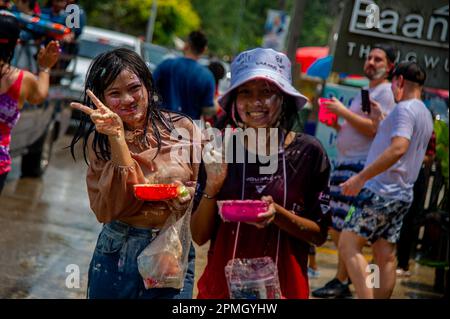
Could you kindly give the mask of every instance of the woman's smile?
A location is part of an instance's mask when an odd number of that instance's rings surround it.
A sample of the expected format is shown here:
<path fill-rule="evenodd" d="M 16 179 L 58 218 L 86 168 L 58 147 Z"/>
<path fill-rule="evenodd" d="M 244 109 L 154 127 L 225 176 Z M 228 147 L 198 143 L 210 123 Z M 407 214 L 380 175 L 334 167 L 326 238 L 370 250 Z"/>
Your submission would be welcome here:
<path fill-rule="evenodd" d="M 250 111 L 245 113 L 250 117 L 254 120 L 256 120 L 261 119 L 265 117 L 270 113 L 267 111 Z"/>
<path fill-rule="evenodd" d="M 139 79 L 136 74 L 126 69 L 119 74 L 119 75 L 115 81 L 106 89 L 105 96 L 106 104 L 116 113 L 120 116 L 125 126 L 131 129 L 139 128 L 143 126 L 148 102 L 148 94 L 144 86 Z"/>
<path fill-rule="evenodd" d="M 137 105 L 133 105 L 129 106 L 121 106 L 117 111 L 119 115 L 129 115 L 135 112 L 137 112 L 136 111 L 138 107 Z"/>
<path fill-rule="evenodd" d="M 273 84 L 267 81 L 258 79 L 258 80 L 249 81 L 237 89 L 237 94 L 236 105 L 237 111 L 243 123 L 250 127 L 258 128 L 267 127 L 271 127 L 278 119 L 281 113 L 282 97 L 278 88 Z"/>

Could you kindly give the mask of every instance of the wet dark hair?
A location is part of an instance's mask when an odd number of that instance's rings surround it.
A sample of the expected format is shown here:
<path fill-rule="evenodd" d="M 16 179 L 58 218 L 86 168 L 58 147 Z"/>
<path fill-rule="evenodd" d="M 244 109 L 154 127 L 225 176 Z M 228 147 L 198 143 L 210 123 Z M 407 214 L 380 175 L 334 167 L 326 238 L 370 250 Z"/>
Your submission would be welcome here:
<path fill-rule="evenodd" d="M 152 124 L 152 133 L 155 137 L 157 141 L 157 152 L 155 158 L 161 149 L 161 137 L 157 123 L 162 124 L 163 128 L 170 132 L 174 128 L 172 118 L 168 118 L 164 116 L 156 101 L 160 100 L 156 92 L 152 75 L 145 63 L 138 54 L 129 49 L 124 48 L 120 48 L 98 55 L 92 62 L 87 73 L 86 79 L 85 90 L 90 89 L 100 100 L 104 100 L 104 92 L 114 81 L 122 71 L 128 70 L 134 73 L 140 80 L 147 90 L 148 94 L 148 105 L 144 127 L 143 143 L 149 147 L 149 142 L 147 139 L 147 131 L 148 123 Z M 87 146 L 87 141 L 90 134 L 94 132 L 92 147 L 98 159 L 111 160 L 111 154 L 109 142 L 107 136 L 96 131 L 93 123 L 88 115 L 81 112 L 81 119 L 78 128 L 74 136 L 70 146 L 72 156 L 75 160 L 74 148 L 76 143 L 83 138 L 83 153 L 85 161 L 87 162 L 86 152 Z M 90 99 L 85 93 L 83 101 L 83 104 L 91 108 L 95 109 L 94 103 Z"/>
<path fill-rule="evenodd" d="M 196 54 L 198 55 L 202 54 L 206 47 L 208 42 L 205 34 L 201 31 L 193 31 L 189 34 L 188 38 L 188 42 L 190 45 L 191 50 Z"/>
<path fill-rule="evenodd" d="M 404 79 L 418 84 L 423 86 L 426 80 L 426 73 L 421 65 L 416 62 L 412 61 L 408 61 L 406 62 L 402 62 L 395 66 L 392 72 L 393 77 L 402 75 Z"/>
<path fill-rule="evenodd" d="M 3 70 L 3 67 L 5 64 L 9 65 L 13 57 L 15 48 L 20 34 L 20 27 L 17 19 L 13 16 L 6 13 L 0 13 L 0 80 L 9 70 Z"/>

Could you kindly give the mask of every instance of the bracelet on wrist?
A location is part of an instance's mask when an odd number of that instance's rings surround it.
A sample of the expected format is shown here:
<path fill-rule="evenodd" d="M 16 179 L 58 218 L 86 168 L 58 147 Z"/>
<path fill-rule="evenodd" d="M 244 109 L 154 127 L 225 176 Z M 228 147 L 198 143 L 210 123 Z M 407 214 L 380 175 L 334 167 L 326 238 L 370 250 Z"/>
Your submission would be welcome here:
<path fill-rule="evenodd" d="M 43 72 L 51 74 L 50 73 L 51 68 L 49 67 L 39 67 L 39 72 Z"/>

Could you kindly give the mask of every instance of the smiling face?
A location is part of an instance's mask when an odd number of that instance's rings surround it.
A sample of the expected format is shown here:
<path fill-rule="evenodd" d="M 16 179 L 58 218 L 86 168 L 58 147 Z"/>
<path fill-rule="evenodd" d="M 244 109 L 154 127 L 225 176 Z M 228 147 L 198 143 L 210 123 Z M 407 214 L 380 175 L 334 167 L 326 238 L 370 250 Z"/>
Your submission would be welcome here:
<path fill-rule="evenodd" d="M 283 96 L 281 90 L 275 85 L 266 80 L 260 79 L 256 79 L 243 84 L 237 88 L 236 107 L 238 113 L 243 123 L 245 123 L 248 127 L 257 128 L 272 127 L 277 121 L 281 113 L 283 100 Z"/>
<path fill-rule="evenodd" d="M 134 129 L 143 127 L 148 106 L 148 93 L 146 88 L 136 74 L 127 69 L 124 69 L 105 91 L 104 94 L 105 103 L 111 110 L 119 115 L 127 129 Z"/>

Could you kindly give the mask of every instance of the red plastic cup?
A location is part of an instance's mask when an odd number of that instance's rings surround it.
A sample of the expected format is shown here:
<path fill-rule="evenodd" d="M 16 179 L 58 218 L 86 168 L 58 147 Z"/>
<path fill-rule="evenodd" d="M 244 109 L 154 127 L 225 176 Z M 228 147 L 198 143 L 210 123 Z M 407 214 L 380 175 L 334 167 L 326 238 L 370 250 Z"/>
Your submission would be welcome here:
<path fill-rule="evenodd" d="M 260 200 L 226 200 L 222 201 L 217 201 L 219 213 L 223 219 L 227 221 L 238 222 L 260 222 L 265 218 L 259 218 L 258 214 L 266 212 L 268 210 L 268 206 L 267 202 Z"/>
<path fill-rule="evenodd" d="M 319 121 L 327 125 L 331 125 L 337 121 L 337 115 L 333 113 L 328 110 L 325 104 L 325 102 L 331 102 L 334 100 L 327 98 L 319 98 L 319 115 L 318 113 Z"/>
<path fill-rule="evenodd" d="M 177 197 L 179 192 L 179 184 L 135 184 L 134 187 L 134 193 L 136 197 L 141 200 L 148 201 L 159 201 L 172 199 Z"/>

